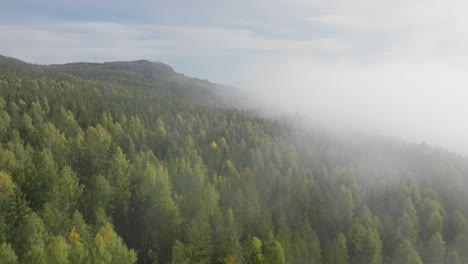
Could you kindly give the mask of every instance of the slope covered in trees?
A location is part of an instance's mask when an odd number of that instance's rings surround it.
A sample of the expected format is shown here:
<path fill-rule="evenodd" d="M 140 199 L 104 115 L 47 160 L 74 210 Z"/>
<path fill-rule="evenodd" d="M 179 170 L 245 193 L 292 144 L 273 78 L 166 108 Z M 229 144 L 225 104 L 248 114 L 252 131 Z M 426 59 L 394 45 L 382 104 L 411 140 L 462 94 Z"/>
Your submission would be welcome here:
<path fill-rule="evenodd" d="M 289 122 L 263 118 L 253 112 L 234 108 L 225 88 L 176 73 L 167 65 L 145 61 L 96 64 L 85 63 L 45 66 L 34 65 L 0 56 L 0 263 L 331 263 L 468 263 L 468 220 L 467 185 L 468 161 L 463 157 L 424 145 L 408 144 L 383 138 L 364 138 L 349 140 L 299 128 Z"/>

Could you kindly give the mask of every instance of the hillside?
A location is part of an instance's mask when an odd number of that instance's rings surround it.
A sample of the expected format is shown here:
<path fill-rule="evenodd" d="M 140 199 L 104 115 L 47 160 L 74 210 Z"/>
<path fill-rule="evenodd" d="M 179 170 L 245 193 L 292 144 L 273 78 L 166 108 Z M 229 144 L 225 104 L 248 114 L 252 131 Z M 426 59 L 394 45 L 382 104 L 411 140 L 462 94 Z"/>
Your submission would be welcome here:
<path fill-rule="evenodd" d="M 319 130 L 301 128 L 293 122 L 263 117 L 254 112 L 235 107 L 243 104 L 245 96 L 227 87 L 184 76 L 165 64 L 145 61 L 98 63 L 76 63 L 60 65 L 32 65 L 9 57 L 0 57 L 0 263 L 300 263 L 360 264 L 365 263 L 468 263 L 468 159 L 456 154 L 422 144 L 414 144 L 378 137 L 341 138 Z"/>

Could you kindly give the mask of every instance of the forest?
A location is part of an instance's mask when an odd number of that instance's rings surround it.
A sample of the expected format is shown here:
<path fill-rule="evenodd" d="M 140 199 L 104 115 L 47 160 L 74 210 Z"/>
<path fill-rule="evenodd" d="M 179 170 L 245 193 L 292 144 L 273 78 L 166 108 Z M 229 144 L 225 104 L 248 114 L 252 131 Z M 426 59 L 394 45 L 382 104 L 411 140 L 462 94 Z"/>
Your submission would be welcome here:
<path fill-rule="evenodd" d="M 183 263 L 314 264 L 455 264 L 468 263 L 468 159 L 461 155 L 425 144 L 409 143 L 377 136 L 340 137 L 319 129 L 301 126 L 300 120 L 266 117 L 254 109 L 242 107 L 243 96 L 228 87 L 184 76 L 165 64 L 145 61 L 98 63 L 76 63 L 60 65 L 35 65 L 0 55 L 0 263 Z"/>

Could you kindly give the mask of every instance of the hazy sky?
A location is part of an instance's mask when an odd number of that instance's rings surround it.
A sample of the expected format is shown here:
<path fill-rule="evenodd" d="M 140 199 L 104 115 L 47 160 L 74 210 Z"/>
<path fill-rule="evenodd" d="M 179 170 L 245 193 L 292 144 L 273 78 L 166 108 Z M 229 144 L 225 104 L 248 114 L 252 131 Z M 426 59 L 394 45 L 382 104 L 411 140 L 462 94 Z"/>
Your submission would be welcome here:
<path fill-rule="evenodd" d="M 466 13 L 468 1 L 458 0 L 445 1 L 441 0 L 337 0 L 287 0 L 187 1 L 51 0 L 0 0 L 0 54 L 16 57 L 31 62 L 46 64 L 76 61 L 104 61 L 146 59 L 166 62 L 182 73 L 200 78 L 238 86 L 264 98 L 267 102 L 288 110 L 307 113 L 316 118 L 339 123 L 353 128 L 419 142 L 424 141 L 468 154 L 468 17 Z"/>

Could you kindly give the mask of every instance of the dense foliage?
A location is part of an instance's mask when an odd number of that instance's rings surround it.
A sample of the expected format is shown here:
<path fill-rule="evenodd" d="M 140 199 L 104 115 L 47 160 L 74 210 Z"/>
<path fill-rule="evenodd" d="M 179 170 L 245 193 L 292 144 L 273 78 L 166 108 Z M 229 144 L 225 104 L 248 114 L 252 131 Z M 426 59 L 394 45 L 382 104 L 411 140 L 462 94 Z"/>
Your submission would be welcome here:
<path fill-rule="evenodd" d="M 297 128 L 297 123 L 264 118 L 252 112 L 224 106 L 233 98 L 225 88 L 178 74 L 166 65 L 142 61 L 99 64 L 75 64 L 48 66 L 31 65 L 10 58 L 0 57 L 0 263 L 331 263 L 399 263 L 468 263 L 468 201 L 466 197 L 468 161 L 462 157 L 424 145 L 408 144 L 388 139 L 365 137 L 348 139 L 328 135 L 318 131 Z"/>

